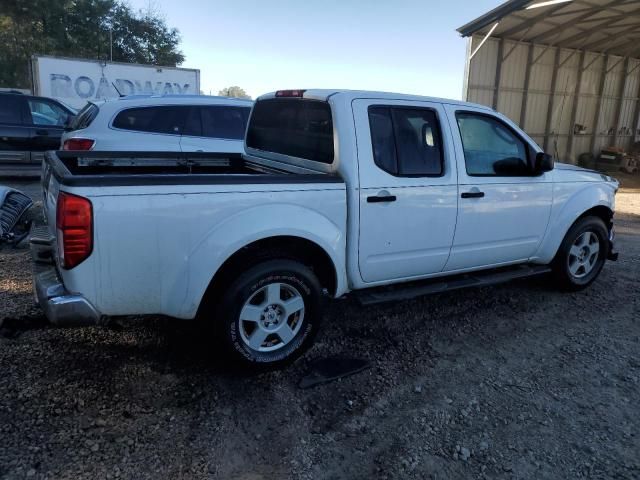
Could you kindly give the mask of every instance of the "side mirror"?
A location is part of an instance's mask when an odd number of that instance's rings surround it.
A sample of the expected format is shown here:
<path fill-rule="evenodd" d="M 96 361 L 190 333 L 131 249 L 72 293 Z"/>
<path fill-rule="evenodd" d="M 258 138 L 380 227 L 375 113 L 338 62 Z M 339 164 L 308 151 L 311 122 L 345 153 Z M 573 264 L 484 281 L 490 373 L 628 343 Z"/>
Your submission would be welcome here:
<path fill-rule="evenodd" d="M 552 155 L 542 152 L 536 153 L 535 162 L 535 172 L 540 174 L 546 172 L 553 170 L 554 166 L 554 160 Z"/>

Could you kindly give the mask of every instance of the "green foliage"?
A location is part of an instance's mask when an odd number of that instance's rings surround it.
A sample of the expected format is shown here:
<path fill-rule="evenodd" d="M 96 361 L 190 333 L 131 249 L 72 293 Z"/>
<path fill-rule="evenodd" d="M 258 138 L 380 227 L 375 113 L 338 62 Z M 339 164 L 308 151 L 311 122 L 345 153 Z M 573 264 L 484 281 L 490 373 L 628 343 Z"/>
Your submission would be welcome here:
<path fill-rule="evenodd" d="M 161 17 L 151 12 L 135 12 L 121 0 L 0 0 L 0 86 L 23 88 L 31 88 L 30 69 L 30 59 L 32 55 L 48 55 L 101 60 L 110 60 L 110 29 L 113 37 L 113 61 L 171 66 L 180 65 L 184 60 L 184 55 L 179 51 L 180 36 L 177 29 L 168 27 Z"/>
<path fill-rule="evenodd" d="M 252 99 L 241 87 L 237 86 L 230 86 L 219 91 L 218 95 L 222 96 L 239 98 L 248 99 Z"/>

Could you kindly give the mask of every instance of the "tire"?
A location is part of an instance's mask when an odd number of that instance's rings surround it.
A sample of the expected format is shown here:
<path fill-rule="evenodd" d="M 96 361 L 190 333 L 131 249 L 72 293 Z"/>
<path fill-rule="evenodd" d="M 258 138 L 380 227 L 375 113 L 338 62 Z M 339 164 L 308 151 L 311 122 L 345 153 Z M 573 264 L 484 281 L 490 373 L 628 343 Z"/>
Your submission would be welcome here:
<path fill-rule="evenodd" d="M 215 320 L 214 333 L 234 365 L 255 370 L 280 368 L 292 362 L 310 347 L 318 331 L 321 319 L 321 299 L 322 291 L 319 281 L 311 269 L 297 261 L 288 259 L 271 259 L 250 267 L 236 278 L 222 294 L 217 308 L 208 308 L 208 312 L 215 312 Z"/>
<path fill-rule="evenodd" d="M 552 264 L 554 275 L 559 286 L 562 290 L 575 291 L 582 290 L 588 286 L 597 278 L 603 267 L 606 259 L 608 247 L 608 229 L 600 218 L 593 216 L 589 216 L 580 219 L 571 227 L 563 240 Z"/>

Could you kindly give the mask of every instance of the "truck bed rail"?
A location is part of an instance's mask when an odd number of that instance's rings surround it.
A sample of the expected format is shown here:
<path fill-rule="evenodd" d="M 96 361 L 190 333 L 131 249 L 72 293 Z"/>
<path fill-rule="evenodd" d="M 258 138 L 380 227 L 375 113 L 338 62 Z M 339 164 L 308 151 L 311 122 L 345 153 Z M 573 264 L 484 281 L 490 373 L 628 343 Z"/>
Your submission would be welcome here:
<path fill-rule="evenodd" d="M 248 160 L 241 154 L 194 152 L 103 152 L 50 151 L 45 154 L 45 175 L 54 175 L 60 184 L 71 186 L 119 186 L 142 185 L 215 184 L 320 183 L 343 183 L 342 179 L 336 175 L 294 173 Z"/>

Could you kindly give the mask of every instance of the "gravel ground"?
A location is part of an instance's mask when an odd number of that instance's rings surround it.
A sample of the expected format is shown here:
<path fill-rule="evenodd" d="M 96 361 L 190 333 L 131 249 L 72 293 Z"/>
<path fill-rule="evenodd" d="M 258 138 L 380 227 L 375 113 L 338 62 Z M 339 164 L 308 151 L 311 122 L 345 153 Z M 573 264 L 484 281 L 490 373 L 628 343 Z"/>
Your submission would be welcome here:
<path fill-rule="evenodd" d="M 350 299 L 334 302 L 326 313 L 324 330 L 313 350 L 286 371 L 242 377 L 211 360 L 208 344 L 194 325 L 165 320 L 126 321 L 111 328 L 57 329 L 48 327 L 32 301 L 27 250 L 0 250 L 0 383 L 0 478 L 94 479 L 99 478 L 265 479 L 412 478 L 640 478 L 640 306 L 638 282 L 640 277 L 640 182 L 630 184 L 618 196 L 617 227 L 621 257 L 617 263 L 608 263 L 598 281 L 586 291 L 568 295 L 555 292 L 544 278 L 427 297 L 388 305 L 363 308 Z M 372 367 L 359 374 L 305 391 L 297 386 L 311 360 L 336 353 L 370 360 Z"/>

